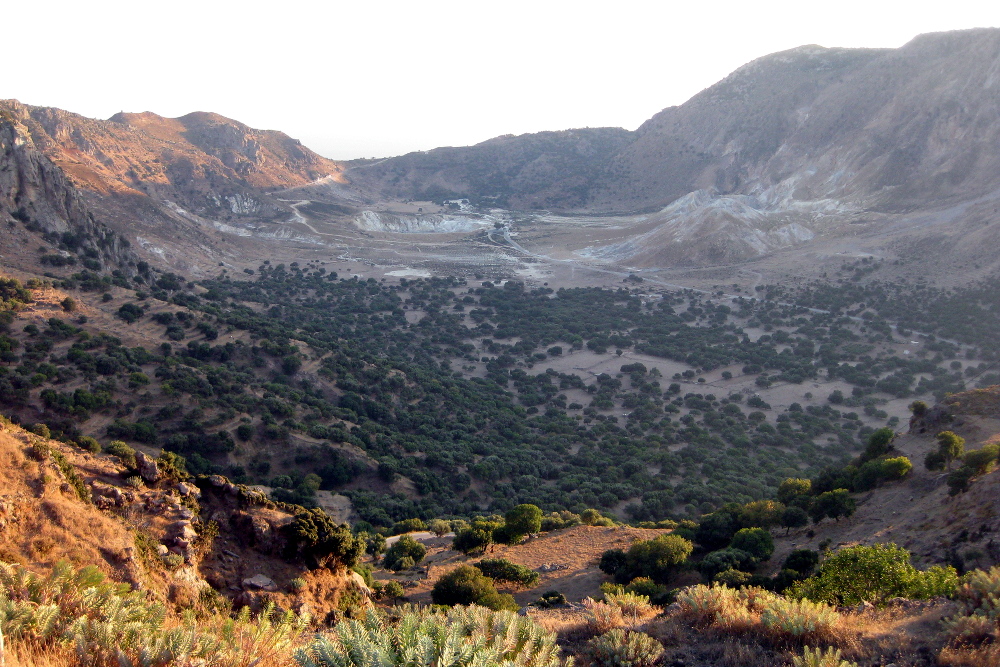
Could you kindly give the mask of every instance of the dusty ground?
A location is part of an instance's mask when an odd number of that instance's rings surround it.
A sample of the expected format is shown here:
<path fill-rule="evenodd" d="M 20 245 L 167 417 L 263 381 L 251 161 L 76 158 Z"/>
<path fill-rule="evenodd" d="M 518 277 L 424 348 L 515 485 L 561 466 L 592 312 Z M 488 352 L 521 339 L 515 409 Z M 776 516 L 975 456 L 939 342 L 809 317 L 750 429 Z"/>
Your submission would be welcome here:
<path fill-rule="evenodd" d="M 543 566 L 558 568 L 541 573 L 538 586 L 522 590 L 500 588 L 504 592 L 511 592 L 520 605 L 524 605 L 536 601 L 544 592 L 555 590 L 562 592 L 570 602 L 578 602 L 587 597 L 600 596 L 599 586 L 606 578 L 597 566 L 601 554 L 608 549 L 627 549 L 635 540 L 650 539 L 669 531 L 640 529 L 629 527 L 603 527 L 578 526 L 544 533 L 519 545 L 497 545 L 484 557 L 491 558 L 504 558 L 538 572 Z M 397 579 L 405 582 L 408 598 L 413 602 L 430 603 L 430 590 L 437 579 L 460 565 L 479 561 L 479 557 L 470 558 L 450 549 L 451 538 L 428 538 L 421 541 L 428 547 L 428 553 L 420 567 L 421 573 L 410 577 L 401 577 L 379 570 L 376 578 L 383 580 Z"/>

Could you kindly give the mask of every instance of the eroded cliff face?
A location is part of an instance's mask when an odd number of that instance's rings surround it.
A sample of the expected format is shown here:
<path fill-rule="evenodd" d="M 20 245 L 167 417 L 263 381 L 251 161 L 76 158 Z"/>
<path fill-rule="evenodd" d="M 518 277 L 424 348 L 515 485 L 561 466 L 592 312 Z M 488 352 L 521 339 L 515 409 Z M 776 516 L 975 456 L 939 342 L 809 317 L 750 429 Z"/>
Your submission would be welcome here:
<path fill-rule="evenodd" d="M 216 114 L 196 112 L 173 120 L 150 113 L 120 113 L 107 120 L 90 119 L 58 109 L 27 106 L 11 100 L 0 102 L 0 108 L 17 120 L 36 147 L 61 168 L 78 188 L 107 197 L 136 195 L 149 197 L 156 205 L 166 199 L 196 214 L 217 218 L 274 216 L 285 209 L 262 195 L 272 190 L 304 185 L 317 179 L 341 174 L 340 164 L 320 157 L 283 133 L 258 130 Z"/>
<path fill-rule="evenodd" d="M 128 270 L 137 261 L 128 240 L 101 222 L 62 169 L 51 161 L 37 145 L 22 116 L 14 114 L 7 108 L 0 108 L 0 221 L 9 226 L 4 234 L 0 234 L 0 250 L 5 256 L 11 251 L 25 249 L 12 247 L 21 243 L 10 231 L 19 223 L 38 233 L 63 236 L 67 234 L 72 236 L 74 245 L 104 265 Z"/>

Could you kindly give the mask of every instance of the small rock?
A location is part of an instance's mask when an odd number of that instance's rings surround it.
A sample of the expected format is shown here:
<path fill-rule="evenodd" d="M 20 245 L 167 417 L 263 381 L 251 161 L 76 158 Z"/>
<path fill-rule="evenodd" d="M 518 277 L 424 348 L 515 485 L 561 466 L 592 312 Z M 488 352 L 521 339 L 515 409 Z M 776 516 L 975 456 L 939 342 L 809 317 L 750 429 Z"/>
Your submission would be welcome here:
<path fill-rule="evenodd" d="M 208 479 L 209 483 L 213 486 L 220 488 L 227 484 L 226 478 L 220 475 L 211 475 Z"/>
<path fill-rule="evenodd" d="M 265 575 L 261 574 L 258 574 L 250 578 L 243 580 L 243 586 L 248 589 L 254 589 L 268 591 L 270 592 L 277 591 L 277 586 L 274 581 Z"/>
<path fill-rule="evenodd" d="M 233 558 L 240 558 L 239 554 L 230 550 L 224 549 L 223 552 L 224 554 L 229 556 Z"/>
<path fill-rule="evenodd" d="M 135 457 L 138 470 L 140 476 L 146 483 L 151 484 L 157 482 L 160 478 L 160 472 L 156 461 L 151 458 L 143 452 L 137 451 Z"/>
<path fill-rule="evenodd" d="M 160 544 L 156 548 L 157 554 L 161 557 L 165 556 L 170 552 L 166 545 Z"/>

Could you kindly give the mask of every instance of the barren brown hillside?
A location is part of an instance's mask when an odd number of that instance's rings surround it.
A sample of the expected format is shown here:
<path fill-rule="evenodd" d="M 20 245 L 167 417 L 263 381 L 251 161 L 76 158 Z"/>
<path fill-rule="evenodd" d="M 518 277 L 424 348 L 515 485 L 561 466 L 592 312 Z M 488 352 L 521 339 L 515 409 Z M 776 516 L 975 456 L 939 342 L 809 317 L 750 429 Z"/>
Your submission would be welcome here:
<path fill-rule="evenodd" d="M 946 472 L 927 471 L 923 462 L 927 453 L 936 448 L 935 435 L 942 430 L 952 430 L 966 439 L 966 451 L 1000 441 L 1000 386 L 950 395 L 941 407 L 953 416 L 954 420 L 929 424 L 916 421 L 910 431 L 897 438 L 894 444 L 899 453 L 912 459 L 913 470 L 909 478 L 857 496 L 858 508 L 854 515 L 838 522 L 825 521 L 819 525 L 794 531 L 786 538 L 780 529 L 776 535 L 777 549 L 770 562 L 773 570 L 777 569 L 790 551 L 796 548 L 816 549 L 824 542 L 834 549 L 840 546 L 893 542 L 911 551 L 915 565 L 921 568 L 948 562 L 969 568 L 989 566 L 1000 561 L 1000 470 L 995 470 L 973 480 L 969 491 L 950 497 Z"/>

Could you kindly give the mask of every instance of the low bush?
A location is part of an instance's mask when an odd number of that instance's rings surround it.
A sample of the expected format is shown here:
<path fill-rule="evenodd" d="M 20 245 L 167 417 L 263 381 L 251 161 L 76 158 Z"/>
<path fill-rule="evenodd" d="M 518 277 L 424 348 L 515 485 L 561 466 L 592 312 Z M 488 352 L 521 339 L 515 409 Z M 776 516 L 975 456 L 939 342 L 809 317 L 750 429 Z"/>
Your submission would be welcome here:
<path fill-rule="evenodd" d="M 803 655 L 794 657 L 793 662 L 793 667 L 858 667 L 856 663 L 841 659 L 841 654 L 840 650 L 829 647 L 824 652 L 818 648 L 806 647 L 803 651 Z"/>
<path fill-rule="evenodd" d="M 346 620 L 336 625 L 330 633 L 318 636 L 309 647 L 296 653 L 296 659 L 301 667 L 354 667 L 420 665 L 433 665 L 437 667 L 461 667 L 465 665 L 530 665 L 534 667 L 561 667 L 562 663 L 553 633 L 547 632 L 528 619 L 507 611 L 494 611 L 476 607 L 454 607 L 445 611 L 404 606 L 398 616 L 391 617 L 373 612 L 363 620 Z"/>
<path fill-rule="evenodd" d="M 467 565 L 463 565 L 441 577 L 435 584 L 431 593 L 432 600 L 435 604 L 446 605 L 465 605 L 474 604 L 496 610 L 509 610 L 516 611 L 519 607 L 511 595 L 498 593 L 492 580 L 487 577 L 477 568 Z"/>
<path fill-rule="evenodd" d="M 657 664 L 664 651 L 663 646 L 652 637 L 640 632 L 633 632 L 620 629 L 614 629 L 590 640 L 587 644 L 584 652 L 588 659 L 597 667 L 651 667 Z"/>
<path fill-rule="evenodd" d="M 526 567 L 501 558 L 496 559 L 484 559 L 473 565 L 485 575 L 495 581 L 510 583 L 525 587 L 535 586 L 539 580 L 539 574 Z"/>
<path fill-rule="evenodd" d="M 656 609 L 651 603 L 649 597 L 630 592 L 624 592 L 620 593 L 605 593 L 605 601 L 620 608 L 624 614 L 635 617 L 639 617 L 649 615 Z"/>
<path fill-rule="evenodd" d="M 827 639 L 841 617 L 834 608 L 824 603 L 817 603 L 806 599 L 798 600 L 790 600 L 776 596 L 764 604 L 761 616 L 761 624 L 778 640 L 814 641 Z"/>
<path fill-rule="evenodd" d="M 616 605 L 587 598 L 583 603 L 587 616 L 589 629 L 596 634 L 602 634 L 614 629 L 623 627 L 626 623 L 622 609 Z"/>

